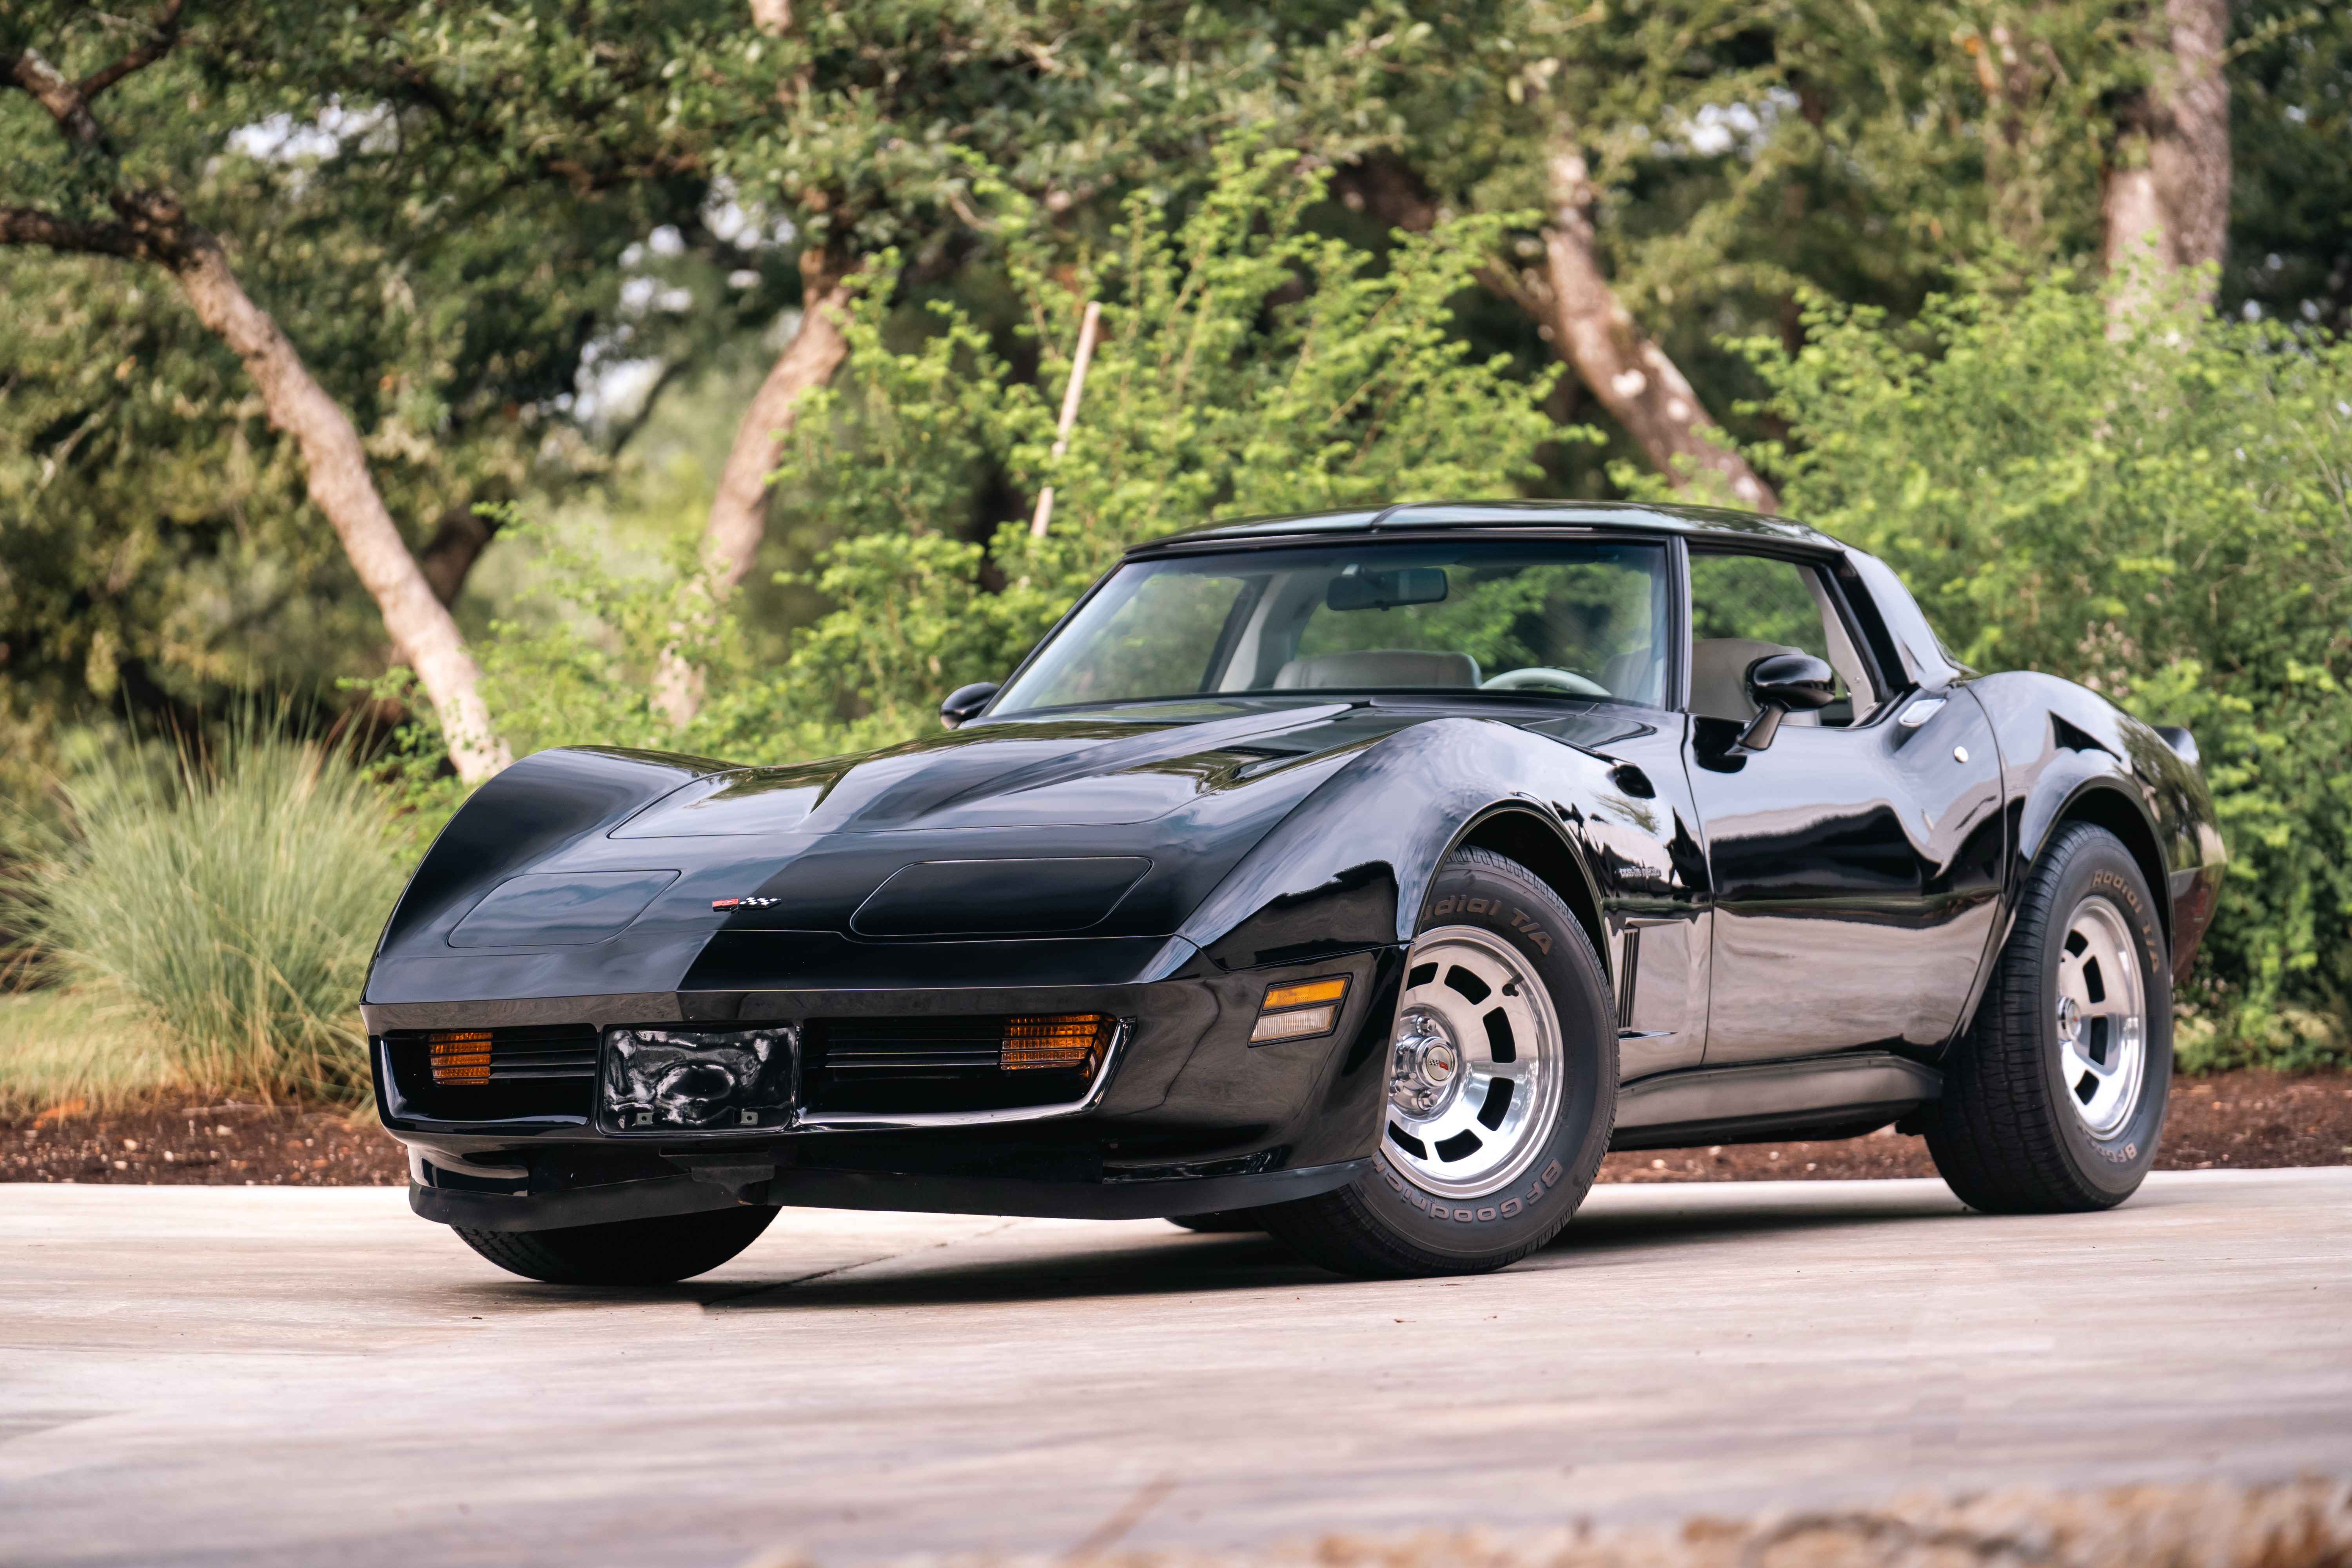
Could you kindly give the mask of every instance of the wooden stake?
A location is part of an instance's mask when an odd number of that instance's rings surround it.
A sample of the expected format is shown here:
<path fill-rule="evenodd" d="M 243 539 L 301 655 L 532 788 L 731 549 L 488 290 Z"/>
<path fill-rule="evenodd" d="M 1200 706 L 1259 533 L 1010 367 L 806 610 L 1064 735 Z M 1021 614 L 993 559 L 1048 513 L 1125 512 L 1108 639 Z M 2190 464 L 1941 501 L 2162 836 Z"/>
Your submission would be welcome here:
<path fill-rule="evenodd" d="M 1098 302 L 1089 301 L 1085 310 L 1072 370 L 1057 425 L 1057 438 L 1051 453 L 1056 460 L 1066 454 L 1068 438 L 1074 427 L 1081 402 L 1087 374 L 1098 333 L 1100 311 Z M 1053 510 L 1055 494 L 1054 488 L 1048 483 L 1040 491 L 1031 530 L 1032 538 L 1045 537 Z"/>

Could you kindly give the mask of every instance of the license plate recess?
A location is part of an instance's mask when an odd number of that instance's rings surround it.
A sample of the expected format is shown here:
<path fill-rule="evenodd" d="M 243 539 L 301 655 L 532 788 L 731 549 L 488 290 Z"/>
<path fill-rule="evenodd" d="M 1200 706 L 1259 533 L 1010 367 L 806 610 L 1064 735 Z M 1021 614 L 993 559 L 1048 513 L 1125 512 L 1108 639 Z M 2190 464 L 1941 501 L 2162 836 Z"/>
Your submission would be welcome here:
<path fill-rule="evenodd" d="M 800 1037 L 797 1026 L 782 1025 L 731 1031 L 617 1027 L 604 1031 L 600 1078 L 599 1124 L 604 1131 L 623 1133 L 736 1132 L 791 1127 L 798 1110 Z"/>

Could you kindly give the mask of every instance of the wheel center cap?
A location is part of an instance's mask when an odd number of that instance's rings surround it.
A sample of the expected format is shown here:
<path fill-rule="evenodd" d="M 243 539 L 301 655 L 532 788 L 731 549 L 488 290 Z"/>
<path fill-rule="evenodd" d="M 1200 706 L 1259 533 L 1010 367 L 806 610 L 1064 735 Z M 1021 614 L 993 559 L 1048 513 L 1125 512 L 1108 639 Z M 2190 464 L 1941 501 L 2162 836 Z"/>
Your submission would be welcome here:
<path fill-rule="evenodd" d="M 2062 996 L 2057 1004 L 2056 1023 L 2059 1038 L 2063 1043 L 2071 1045 L 2078 1038 L 2081 1029 L 2082 1015 L 2079 1004 L 2071 996 Z"/>
<path fill-rule="evenodd" d="M 1415 1119 L 1427 1119 L 1443 1105 L 1460 1081 L 1462 1055 L 1443 1021 L 1432 1013 L 1415 1007 L 1401 1017 L 1393 1048 L 1391 1084 L 1391 1102 Z"/>

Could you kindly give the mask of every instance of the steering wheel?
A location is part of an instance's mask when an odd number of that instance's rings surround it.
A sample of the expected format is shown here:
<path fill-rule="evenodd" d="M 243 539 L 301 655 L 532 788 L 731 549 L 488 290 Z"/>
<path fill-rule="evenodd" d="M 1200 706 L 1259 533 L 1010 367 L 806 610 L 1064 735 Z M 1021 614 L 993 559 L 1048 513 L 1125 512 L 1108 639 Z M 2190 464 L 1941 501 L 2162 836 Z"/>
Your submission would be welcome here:
<path fill-rule="evenodd" d="M 1606 698 L 1612 695 L 1608 689 L 1587 677 L 1564 669 L 1544 667 L 1528 667 L 1497 675 L 1481 683 L 1483 689 L 1510 690 L 1528 689 L 1559 689 L 1572 694 Z"/>

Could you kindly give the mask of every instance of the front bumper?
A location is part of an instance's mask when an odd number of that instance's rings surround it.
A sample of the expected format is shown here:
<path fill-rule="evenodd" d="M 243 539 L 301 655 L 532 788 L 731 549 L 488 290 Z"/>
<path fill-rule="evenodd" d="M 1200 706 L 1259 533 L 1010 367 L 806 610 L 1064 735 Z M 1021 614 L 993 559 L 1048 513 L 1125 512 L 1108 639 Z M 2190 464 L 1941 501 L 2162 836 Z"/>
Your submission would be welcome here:
<path fill-rule="evenodd" d="M 1226 973 L 1210 966 L 1168 981 L 1105 986 L 677 994 L 369 1006 L 379 1109 L 387 1128 L 411 1148 L 412 1206 L 428 1219 L 489 1231 L 552 1228 L 753 1204 L 1099 1218 L 1151 1217 L 1259 1205 L 1331 1190 L 1356 1179 L 1377 1145 L 1388 1026 L 1394 1010 L 1402 949 L 1388 947 Z M 425 1105 L 403 1096 L 389 1052 L 404 1031 L 505 1028 L 747 1027 L 812 1020 L 1102 1012 L 1125 1021 L 1121 1038 L 1094 1083 L 1069 1103 L 897 1115 L 813 1114 L 783 1128 L 690 1133 L 616 1131 L 585 1102 L 551 1114 L 453 1117 L 448 1095 Z M 1317 1038 L 1251 1046 L 1248 1037 L 1268 985 L 1333 973 L 1350 977 L 1337 1028 Z"/>
<path fill-rule="evenodd" d="M 852 1209 L 1100 1219 L 1148 1218 L 1255 1207 L 1334 1190 L 1353 1181 L 1372 1163 L 1369 1156 L 1328 1164 L 1260 1172 L 1133 1182 L 1095 1183 L 821 1170 L 785 1170 L 739 1185 L 683 1175 L 545 1193 L 505 1194 L 446 1188 L 412 1181 L 409 1201 L 415 1214 L 440 1223 L 482 1231 L 523 1231 L 575 1226 L 733 1207 L 746 1204 Z M 419 1174 L 443 1177 L 427 1157 Z M 729 1167 L 730 1179 L 764 1168 Z"/>

